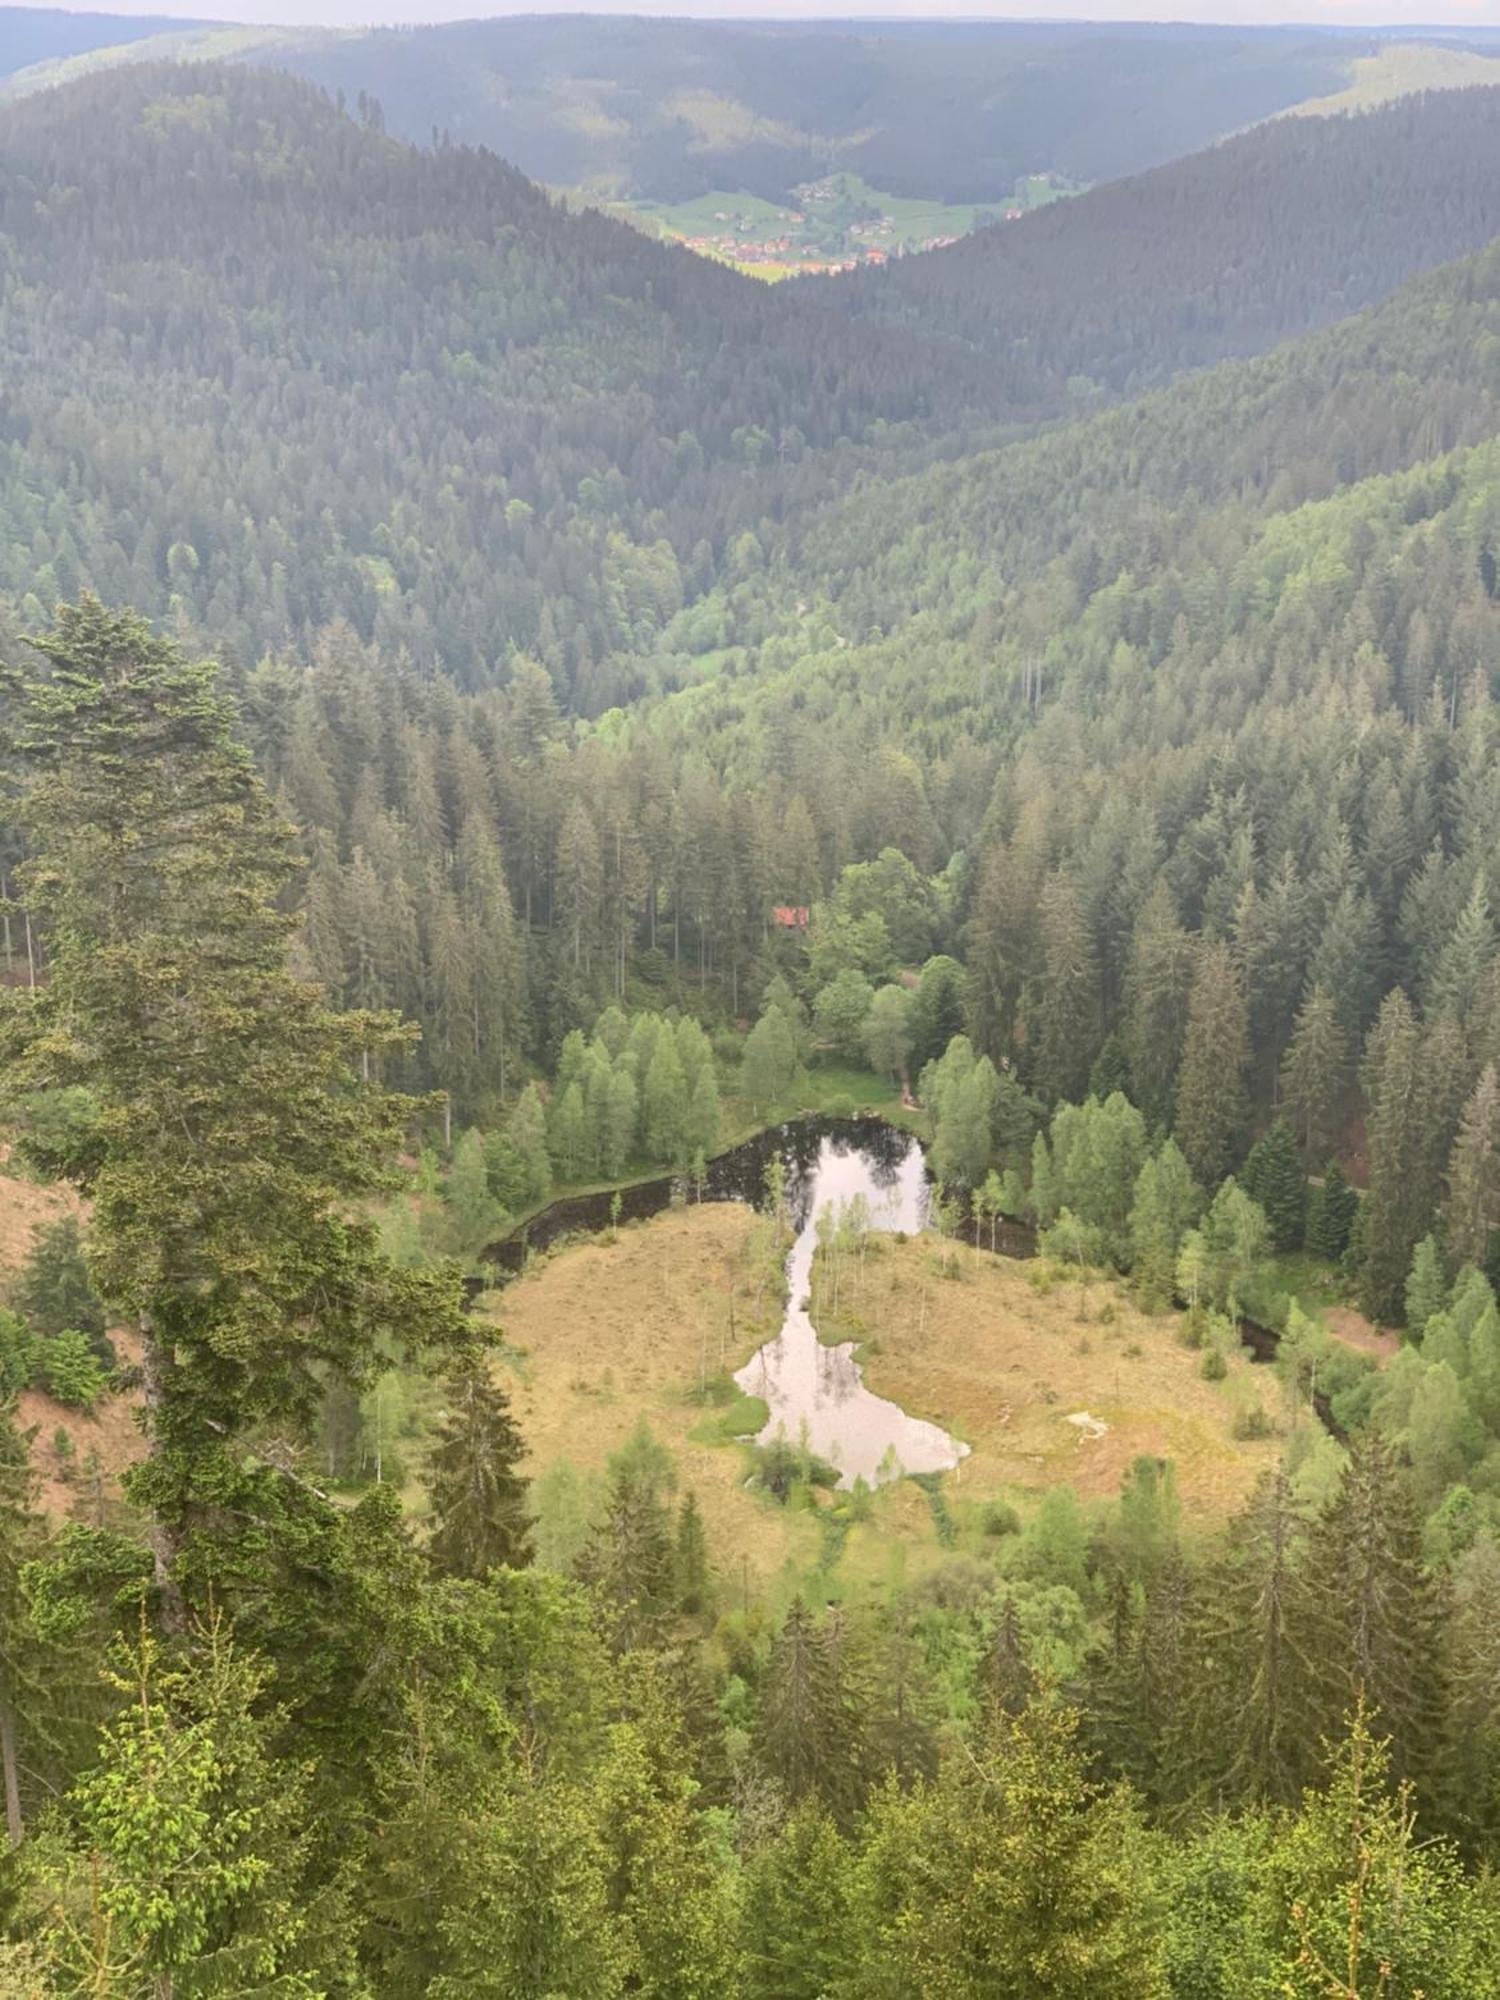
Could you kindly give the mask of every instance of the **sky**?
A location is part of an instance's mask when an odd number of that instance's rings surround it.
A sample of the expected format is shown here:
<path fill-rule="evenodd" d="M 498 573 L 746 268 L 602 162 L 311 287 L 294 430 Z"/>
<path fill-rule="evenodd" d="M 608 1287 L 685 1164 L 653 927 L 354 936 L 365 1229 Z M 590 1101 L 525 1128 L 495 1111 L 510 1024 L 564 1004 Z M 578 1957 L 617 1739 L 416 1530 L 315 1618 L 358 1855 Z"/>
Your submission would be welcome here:
<path fill-rule="evenodd" d="M 354 26 L 431 23 L 510 13 L 640 13 L 711 18 L 957 18 L 1179 20 L 1257 24 L 1296 22 L 1351 26 L 1392 23 L 1500 28 L 1500 0 L 1390 0 L 1144 0 L 1098 0 L 1081 7 L 1076 0 L 1037 0 L 1012 8 L 970 0 L 945 0 L 925 6 L 918 0 L 761 0 L 597 0 L 524 0 L 524 4 L 500 5 L 477 0 L 281 0 L 93 0 L 71 10 L 302 26 Z"/>

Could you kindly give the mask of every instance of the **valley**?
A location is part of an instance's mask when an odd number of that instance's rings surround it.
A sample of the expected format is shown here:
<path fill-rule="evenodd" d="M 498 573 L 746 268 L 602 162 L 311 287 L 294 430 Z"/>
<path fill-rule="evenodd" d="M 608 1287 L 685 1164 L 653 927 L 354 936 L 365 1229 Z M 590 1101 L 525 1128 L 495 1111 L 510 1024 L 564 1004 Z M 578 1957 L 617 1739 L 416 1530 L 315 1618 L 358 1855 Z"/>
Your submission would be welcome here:
<path fill-rule="evenodd" d="M 557 16 L 295 32 L 25 12 L 0 79 L 0 1994 L 31 2000 L 537 2000 L 1500 2000 L 1500 127 L 1492 35 L 1167 24 L 703 22 Z"/>

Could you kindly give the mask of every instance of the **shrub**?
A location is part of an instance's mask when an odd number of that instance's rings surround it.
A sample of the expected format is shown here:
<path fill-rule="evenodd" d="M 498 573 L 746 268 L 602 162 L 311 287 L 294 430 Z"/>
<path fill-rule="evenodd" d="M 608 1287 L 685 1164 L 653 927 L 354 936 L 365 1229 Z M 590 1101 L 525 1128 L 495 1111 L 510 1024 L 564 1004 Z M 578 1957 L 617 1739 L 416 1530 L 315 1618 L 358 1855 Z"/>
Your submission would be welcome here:
<path fill-rule="evenodd" d="M 1210 1347 L 1204 1353 L 1200 1371 L 1203 1379 L 1210 1381 L 1221 1381 L 1227 1377 L 1228 1365 L 1225 1355 L 1218 1347 Z"/>
<path fill-rule="evenodd" d="M 987 1537 L 1000 1538 L 1020 1533 L 1022 1524 L 1017 1510 L 1008 1503 L 1000 1500 L 990 1500 L 983 1505 L 980 1516 L 982 1530 Z"/>

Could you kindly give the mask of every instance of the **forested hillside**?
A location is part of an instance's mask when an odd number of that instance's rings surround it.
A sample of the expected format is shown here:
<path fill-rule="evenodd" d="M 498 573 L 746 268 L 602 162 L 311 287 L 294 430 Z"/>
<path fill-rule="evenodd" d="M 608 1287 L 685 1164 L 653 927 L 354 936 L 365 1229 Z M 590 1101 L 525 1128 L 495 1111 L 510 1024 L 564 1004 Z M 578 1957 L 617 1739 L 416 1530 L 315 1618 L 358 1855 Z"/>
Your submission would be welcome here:
<path fill-rule="evenodd" d="M 16 6 L 5 8 L 0 28 L 0 79 L 32 65 L 59 61 L 94 50 L 121 45 L 193 27 L 193 23 L 171 18 Z"/>
<path fill-rule="evenodd" d="M 1480 247 L 1500 230 L 1500 89 L 1426 93 L 1355 117 L 1279 120 L 1192 157 L 976 233 L 944 249 L 831 281 L 835 309 L 950 337 L 958 346 L 985 353 L 1007 374 L 1016 401 L 1065 407 L 1093 393 L 1139 390 L 1185 369 L 1266 346 L 1370 305 L 1419 270 Z"/>
<path fill-rule="evenodd" d="M 1011 284 L 969 247 L 915 312 L 912 265 L 892 275 L 886 325 L 868 289 L 763 288 L 549 200 L 490 153 L 408 147 L 285 76 L 145 64 L 0 112 L 0 1801 L 0 1993 L 32 2000 L 1261 2000 L 1500 2000 L 1500 271 L 1495 92 L 1256 135 L 1071 208 Z"/>
<path fill-rule="evenodd" d="M 490 145 L 542 180 L 675 201 L 718 188 L 741 188 L 776 199 L 834 167 L 857 172 L 885 191 L 957 202 L 1005 199 L 1021 174 L 1049 169 L 1088 183 L 1151 166 L 1336 85 L 1361 45 L 1301 31 L 896 22 L 872 30 L 827 23 L 736 23 L 554 18 L 379 33 L 293 54 L 293 67 L 326 87 L 377 96 L 401 135 L 424 142 L 436 127 L 459 141 Z"/>
<path fill-rule="evenodd" d="M 712 549 L 757 520 L 784 468 L 830 446 L 879 447 L 885 434 L 937 416 L 948 427 L 997 403 L 980 367 L 934 369 L 908 335 L 840 329 L 813 311 L 591 215 L 567 216 L 498 159 L 459 150 L 419 155 L 345 119 L 303 86 L 257 71 L 137 68 L 16 106 L 0 129 L 0 220 L 9 241 L 0 331 L 5 347 L 5 586 L 47 596 L 88 583 L 164 612 L 177 599 L 247 656 L 338 615 L 466 681 L 489 679 L 512 645 L 541 651 L 566 695 L 605 651 L 636 646 L 692 591 Z"/>

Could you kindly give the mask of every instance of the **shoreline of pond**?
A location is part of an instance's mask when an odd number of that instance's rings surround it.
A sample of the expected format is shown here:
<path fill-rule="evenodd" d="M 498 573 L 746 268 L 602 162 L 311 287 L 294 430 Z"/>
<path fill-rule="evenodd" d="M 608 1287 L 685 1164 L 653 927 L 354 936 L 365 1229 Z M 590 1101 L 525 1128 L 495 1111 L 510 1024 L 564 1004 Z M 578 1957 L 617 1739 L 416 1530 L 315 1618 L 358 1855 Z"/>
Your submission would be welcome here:
<path fill-rule="evenodd" d="M 888 1154 L 893 1163 L 915 1139 L 926 1165 L 926 1147 L 918 1135 L 874 1112 L 845 1115 L 805 1113 L 764 1129 L 708 1160 L 700 1181 L 685 1172 L 659 1175 L 559 1198 L 537 1211 L 506 1236 L 487 1246 L 478 1260 L 488 1275 L 470 1280 L 471 1297 L 522 1273 L 528 1257 L 575 1237 L 583 1240 L 619 1223 L 644 1221 L 690 1200 L 738 1202 L 756 1208 L 765 1192 L 765 1171 L 773 1155 L 791 1169 L 790 1181 L 803 1183 L 825 1139 Z M 1021 1219 L 1002 1217 L 960 1236 L 978 1250 L 1017 1261 L 1030 1261 L 1039 1254 L 1037 1226 Z M 1238 1337 L 1256 1365 L 1273 1363 L 1282 1337 L 1277 1329 L 1243 1316 L 1236 1321 Z M 1313 1399 L 1318 1417 L 1333 1437 L 1345 1437 L 1325 1396 Z M 965 1225 L 973 1222 L 966 1198 L 960 1202 Z M 794 1234 L 805 1218 L 792 1214 Z"/>

